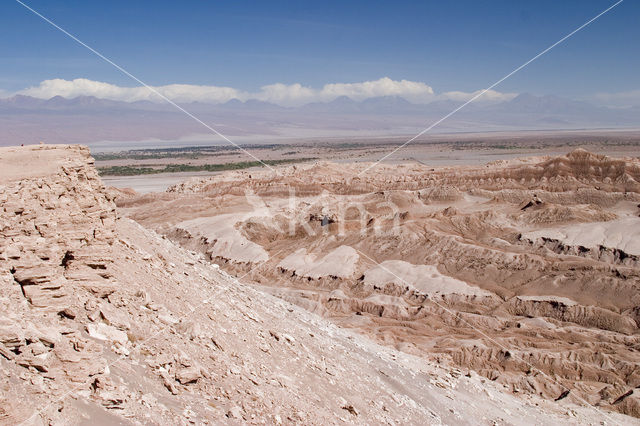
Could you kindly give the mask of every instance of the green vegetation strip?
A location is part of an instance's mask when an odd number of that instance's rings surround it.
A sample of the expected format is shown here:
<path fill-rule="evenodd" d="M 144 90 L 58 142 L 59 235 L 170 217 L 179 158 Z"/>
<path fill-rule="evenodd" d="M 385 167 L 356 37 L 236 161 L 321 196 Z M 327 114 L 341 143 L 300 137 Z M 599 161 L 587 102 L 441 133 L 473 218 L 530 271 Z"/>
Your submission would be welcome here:
<path fill-rule="evenodd" d="M 93 156 L 96 161 L 105 161 L 131 159 L 135 160 L 152 159 L 177 158 L 185 158 L 194 159 L 206 156 L 217 156 L 236 152 L 241 149 L 238 147 L 223 145 L 219 146 L 204 146 L 200 147 L 196 146 L 191 147 L 140 149 L 109 153 L 93 153 Z M 291 148 L 293 145 L 285 144 L 249 144 L 247 145 L 241 145 L 242 149 L 250 150 L 255 149 L 276 151 Z"/>
<path fill-rule="evenodd" d="M 146 167 L 120 166 L 99 167 L 98 171 L 101 176 L 128 176 L 167 173 L 188 172 L 198 172 L 202 171 L 209 172 L 214 172 L 230 170 L 236 170 L 257 167 L 262 167 L 263 163 L 256 161 L 249 162 L 241 162 L 218 164 L 190 165 L 188 164 L 169 164 L 161 168 Z M 265 160 L 264 163 L 271 166 L 316 160 L 318 158 L 296 158 L 298 159 Z"/>

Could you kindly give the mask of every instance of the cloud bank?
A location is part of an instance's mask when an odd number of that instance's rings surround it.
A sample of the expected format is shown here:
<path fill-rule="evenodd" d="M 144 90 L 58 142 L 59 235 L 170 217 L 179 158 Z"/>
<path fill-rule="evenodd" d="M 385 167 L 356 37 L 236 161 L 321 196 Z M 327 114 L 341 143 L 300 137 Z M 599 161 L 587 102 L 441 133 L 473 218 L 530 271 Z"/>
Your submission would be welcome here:
<path fill-rule="evenodd" d="M 257 92 L 249 92 L 230 87 L 201 85 L 175 84 L 154 87 L 155 90 L 173 101 L 185 103 L 192 102 L 223 103 L 234 99 L 245 101 L 253 99 L 285 106 L 297 106 L 313 102 L 328 102 L 342 96 L 346 96 L 357 101 L 384 96 L 398 96 L 414 103 L 427 103 L 438 100 L 466 101 L 479 92 L 470 93 L 455 91 L 438 94 L 426 83 L 406 80 L 395 80 L 385 77 L 377 80 L 354 83 L 329 83 L 318 89 L 297 83 L 293 84 L 276 83 L 264 86 Z M 49 99 L 55 96 L 70 98 L 81 96 L 93 96 L 97 98 L 128 102 L 141 101 L 161 102 L 162 98 L 147 87 L 123 87 L 108 83 L 84 79 L 65 80 L 60 78 L 42 81 L 38 86 L 30 87 L 17 93 L 43 99 Z M 477 101 L 494 102 L 512 99 L 517 94 L 511 93 L 503 93 L 491 90 L 480 97 Z"/>

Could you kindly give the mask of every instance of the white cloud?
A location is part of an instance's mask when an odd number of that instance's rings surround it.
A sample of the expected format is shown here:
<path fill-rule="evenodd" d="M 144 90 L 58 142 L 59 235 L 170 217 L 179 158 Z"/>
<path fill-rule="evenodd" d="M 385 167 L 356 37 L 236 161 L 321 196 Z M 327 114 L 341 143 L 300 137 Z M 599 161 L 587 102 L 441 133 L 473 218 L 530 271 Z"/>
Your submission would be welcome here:
<path fill-rule="evenodd" d="M 344 95 L 358 101 L 370 98 L 385 96 L 398 96 L 415 103 L 426 103 L 439 99 L 450 99 L 460 101 L 466 101 L 477 93 L 451 92 L 436 95 L 431 87 L 425 83 L 406 80 L 395 80 L 385 77 L 377 80 L 353 83 L 331 83 L 317 89 L 299 84 L 286 84 L 278 83 L 264 86 L 257 92 L 252 93 L 229 87 L 180 84 L 175 84 L 153 87 L 158 92 L 176 102 L 194 102 L 223 103 L 233 99 L 246 100 L 255 99 L 287 106 L 294 106 L 314 102 L 327 102 Z M 123 87 L 108 83 L 84 79 L 66 80 L 60 79 L 43 80 L 38 86 L 30 87 L 17 93 L 47 100 L 57 95 L 67 98 L 81 96 L 93 96 L 98 98 L 130 102 L 144 100 L 158 102 L 163 99 L 147 87 Z M 496 101 L 512 99 L 516 94 L 501 93 L 491 90 L 484 94 L 478 101 Z"/>
<path fill-rule="evenodd" d="M 146 100 L 153 101 L 162 101 L 161 97 L 146 87 L 123 87 L 107 83 L 85 79 L 66 80 L 62 79 L 44 80 L 37 86 L 20 91 L 19 94 L 45 99 L 57 96 L 68 98 L 80 96 L 93 96 L 99 98 L 129 102 Z M 241 93 L 231 87 L 204 86 L 181 84 L 153 87 L 161 94 L 177 102 L 188 102 L 197 101 L 219 103 L 242 97 Z"/>
<path fill-rule="evenodd" d="M 612 93 L 598 93 L 593 96 L 592 99 L 595 103 L 606 106 L 613 107 L 619 107 L 640 106 L 640 90 L 631 90 L 631 91 Z"/>
<path fill-rule="evenodd" d="M 324 85 L 320 90 L 298 84 L 287 85 L 280 83 L 264 86 L 257 93 L 249 94 L 248 97 L 284 105 L 299 105 L 311 102 L 327 102 L 342 96 L 346 96 L 359 101 L 370 98 L 385 96 L 399 96 L 414 102 L 424 102 L 433 100 L 433 89 L 424 83 L 405 80 L 397 81 L 385 77 L 378 80 L 355 83 L 333 83 Z"/>
<path fill-rule="evenodd" d="M 517 96 L 517 93 L 504 93 L 498 92 L 494 90 L 488 90 L 476 99 L 475 101 L 480 102 L 498 102 L 507 101 L 512 99 Z M 465 102 L 478 95 L 483 92 L 481 90 L 469 93 L 469 92 L 454 91 L 446 92 L 440 95 L 441 98 L 446 99 L 462 102 Z"/>
<path fill-rule="evenodd" d="M 397 81 L 385 77 L 378 80 L 359 83 L 342 83 L 326 84 L 320 92 L 321 98 L 326 100 L 333 99 L 340 96 L 347 96 L 356 100 L 361 100 L 374 97 L 387 96 L 399 96 L 415 102 L 421 102 L 433 100 L 434 91 L 431 87 L 424 83 L 405 80 Z"/>
<path fill-rule="evenodd" d="M 263 86 L 259 92 L 248 96 L 252 98 L 281 105 L 290 106 L 304 104 L 318 100 L 318 95 L 317 91 L 309 87 L 301 86 L 303 85 L 297 83 L 295 84 L 287 85 L 279 83 Z"/>

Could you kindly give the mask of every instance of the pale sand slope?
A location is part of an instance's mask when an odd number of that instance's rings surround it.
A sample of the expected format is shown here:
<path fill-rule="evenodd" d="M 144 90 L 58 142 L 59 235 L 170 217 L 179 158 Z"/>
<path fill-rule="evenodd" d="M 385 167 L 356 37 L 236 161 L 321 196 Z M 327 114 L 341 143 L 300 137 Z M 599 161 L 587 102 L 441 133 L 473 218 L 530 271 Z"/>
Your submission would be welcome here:
<path fill-rule="evenodd" d="M 623 217 L 618 219 L 606 222 L 586 223 L 576 224 L 534 231 L 523 234 L 524 237 L 531 240 L 535 240 L 542 237 L 558 240 L 568 245 L 577 246 L 581 246 L 593 249 L 601 246 L 618 249 L 630 254 L 640 256 L 640 217 Z"/>
<path fill-rule="evenodd" d="M 252 263 L 257 263 L 265 261 L 269 259 L 268 253 L 259 245 L 249 240 L 237 230 L 235 226 L 237 222 L 242 221 L 244 217 L 234 214 L 219 215 L 214 218 L 198 218 L 181 222 L 176 225 L 176 229 L 184 230 L 195 236 L 205 238 L 211 245 L 209 252 L 212 258 L 223 256 L 237 262 Z"/>
<path fill-rule="evenodd" d="M 322 277 L 331 276 L 342 278 L 351 278 L 355 273 L 359 256 L 356 250 L 348 246 L 340 246 L 322 257 L 307 252 L 306 248 L 301 248 L 288 256 L 281 261 L 278 266 L 289 271 L 293 271 L 299 276 L 317 279 Z"/>
<path fill-rule="evenodd" d="M 396 260 L 383 261 L 380 265 L 366 271 L 364 275 L 364 283 L 379 286 L 389 283 L 394 283 L 401 286 L 408 285 L 421 292 L 429 295 L 438 294 L 457 294 L 473 296 L 492 296 L 492 293 L 469 285 L 466 282 L 441 274 L 434 265 L 414 265 L 404 261 Z"/>

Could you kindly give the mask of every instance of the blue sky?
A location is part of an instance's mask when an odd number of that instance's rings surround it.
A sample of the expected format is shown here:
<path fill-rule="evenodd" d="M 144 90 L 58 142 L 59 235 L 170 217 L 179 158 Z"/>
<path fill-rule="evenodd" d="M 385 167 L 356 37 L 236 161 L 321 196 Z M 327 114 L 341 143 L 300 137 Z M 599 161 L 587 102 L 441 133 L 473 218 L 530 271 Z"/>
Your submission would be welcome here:
<path fill-rule="evenodd" d="M 451 91 L 472 92 L 487 86 L 613 3 L 613 1 L 409 1 L 126 1 L 60 1 L 26 0 L 25 2 L 151 85 L 184 84 L 226 86 L 252 92 L 267 84 L 280 83 L 319 87 L 327 83 L 352 83 L 386 78 L 427 83 L 437 93 Z M 504 92 L 551 94 L 583 99 L 599 92 L 626 92 L 640 90 L 640 1 L 628 0 L 495 89 Z M 12 0 L 4 0 L 0 6 L 0 88 L 9 93 L 40 84 L 42 80 L 83 78 L 124 86 L 138 85 Z"/>

